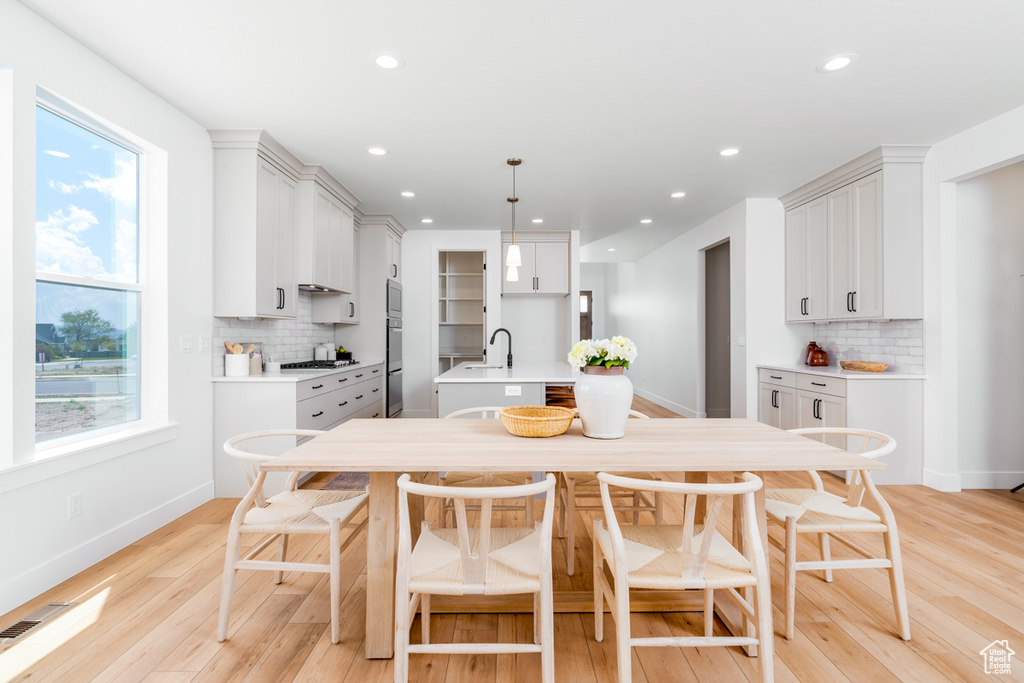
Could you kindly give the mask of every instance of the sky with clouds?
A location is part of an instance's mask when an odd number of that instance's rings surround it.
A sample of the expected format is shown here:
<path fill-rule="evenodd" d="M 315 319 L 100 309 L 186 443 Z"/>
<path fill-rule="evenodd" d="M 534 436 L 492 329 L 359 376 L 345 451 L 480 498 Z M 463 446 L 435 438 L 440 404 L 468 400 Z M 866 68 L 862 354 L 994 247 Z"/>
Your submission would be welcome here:
<path fill-rule="evenodd" d="M 36 268 L 41 279 L 48 273 L 64 274 L 112 282 L 133 283 L 138 281 L 138 155 L 41 107 L 37 109 L 36 210 Z M 59 323 L 63 311 L 94 308 L 117 329 L 123 329 L 137 320 L 137 294 L 107 289 L 39 283 L 37 287 L 37 322 Z"/>

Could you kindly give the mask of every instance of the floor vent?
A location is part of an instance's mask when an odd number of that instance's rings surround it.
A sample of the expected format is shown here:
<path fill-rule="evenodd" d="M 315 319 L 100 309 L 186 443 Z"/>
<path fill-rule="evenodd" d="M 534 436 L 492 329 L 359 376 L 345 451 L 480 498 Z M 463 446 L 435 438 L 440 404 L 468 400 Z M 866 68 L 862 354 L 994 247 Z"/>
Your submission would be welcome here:
<path fill-rule="evenodd" d="M 33 630 L 40 625 L 58 616 L 76 605 L 78 603 L 50 603 L 24 617 L 15 623 L 0 631 L 0 648 L 10 644 Z"/>

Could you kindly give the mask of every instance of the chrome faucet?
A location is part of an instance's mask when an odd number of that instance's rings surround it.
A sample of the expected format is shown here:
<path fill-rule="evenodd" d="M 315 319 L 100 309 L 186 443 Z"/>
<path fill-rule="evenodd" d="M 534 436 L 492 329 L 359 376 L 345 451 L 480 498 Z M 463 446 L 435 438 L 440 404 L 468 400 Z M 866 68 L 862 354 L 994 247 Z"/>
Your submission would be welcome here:
<path fill-rule="evenodd" d="M 512 334 L 505 328 L 498 328 L 492 335 L 489 344 L 494 345 L 498 332 L 505 332 L 508 337 L 508 344 L 507 365 L 508 369 L 513 367 L 512 342 Z"/>

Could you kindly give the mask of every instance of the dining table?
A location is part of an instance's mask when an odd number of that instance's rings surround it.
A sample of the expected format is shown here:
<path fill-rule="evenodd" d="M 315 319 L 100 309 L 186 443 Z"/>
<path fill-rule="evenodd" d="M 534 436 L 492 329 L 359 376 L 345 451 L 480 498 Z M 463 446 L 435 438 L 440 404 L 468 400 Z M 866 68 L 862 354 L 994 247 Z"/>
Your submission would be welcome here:
<path fill-rule="evenodd" d="M 569 472 L 592 471 L 680 473 L 689 481 L 707 481 L 708 473 L 756 473 L 819 470 L 866 470 L 884 468 L 883 463 L 746 418 L 629 420 L 624 437 L 617 439 L 586 438 L 577 419 L 564 434 L 546 438 L 525 438 L 508 433 L 500 419 L 463 419 L 411 418 L 407 419 L 353 419 L 260 465 L 266 471 L 370 472 L 367 539 L 365 656 L 369 659 L 391 658 L 394 651 L 395 584 L 398 519 L 398 478 L 402 472 L 519 471 Z M 733 634 L 749 629 L 744 627 L 734 604 L 716 599 L 716 612 Z M 581 611 L 592 611 L 592 592 L 585 595 L 555 595 L 557 612 L 560 599 L 569 611 L 575 603 Z M 763 488 L 755 498 L 764 551 L 767 556 L 767 529 Z M 691 602 L 668 600 L 664 595 L 651 598 L 647 609 L 677 609 Z M 422 507 L 412 510 L 412 528 L 418 532 L 423 514 Z M 738 505 L 732 521 L 734 542 L 739 542 Z M 475 603 L 472 611 L 488 611 Z M 633 610 L 645 609 L 641 599 Z"/>

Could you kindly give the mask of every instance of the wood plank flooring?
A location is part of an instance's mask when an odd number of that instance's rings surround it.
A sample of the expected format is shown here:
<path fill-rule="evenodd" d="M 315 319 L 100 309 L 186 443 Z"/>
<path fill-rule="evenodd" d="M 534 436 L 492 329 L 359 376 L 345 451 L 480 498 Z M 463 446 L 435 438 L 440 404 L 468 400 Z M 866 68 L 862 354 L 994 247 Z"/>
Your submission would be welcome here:
<path fill-rule="evenodd" d="M 236 500 L 218 499 L 205 504 L 2 617 L 2 628 L 49 601 L 73 601 L 80 604 L 0 654 L 0 680 L 183 683 L 193 681 L 391 681 L 392 662 L 364 659 L 365 538 L 357 539 L 343 556 L 342 642 L 330 644 L 327 576 L 291 573 L 275 588 L 270 572 L 240 572 L 228 642 L 216 643 L 215 632 L 227 524 Z M 1008 639 L 1011 649 L 1024 650 L 1024 495 L 980 490 L 948 494 L 917 486 L 880 486 L 895 512 L 902 538 L 913 638 L 907 643 L 897 638 L 887 576 L 883 570 L 836 571 L 831 585 L 807 571 L 798 578 L 796 637 L 790 642 L 777 635 L 775 666 L 777 681 L 987 681 L 979 651 L 993 641 Z M 633 650 L 634 681 L 758 681 L 756 662 L 734 648 L 646 648 Z M 564 683 L 614 682 L 614 627 L 606 615 L 604 643 L 594 642 L 591 615 L 567 613 L 555 615 L 557 681 Z M 412 680 L 436 682 L 479 681 L 502 683 L 539 680 L 539 655 L 412 656 Z M 532 617 L 524 614 L 442 614 L 431 623 L 434 642 L 532 641 Z M 590 589 L 590 513 L 579 514 L 576 577 L 565 576 L 564 542 L 554 539 L 555 590 Z M 636 635 L 669 635 L 701 630 L 699 613 L 633 613 L 632 628 Z M 773 547 L 771 564 L 776 634 L 782 622 L 782 555 Z M 297 536 L 290 546 L 291 558 L 323 559 L 324 541 Z M 803 485 L 802 475 L 774 475 L 769 486 Z M 669 412 L 639 398 L 634 407 L 655 416 Z M 1024 661 L 1013 660 L 1013 673 L 999 679 L 1024 681 Z M 855 541 L 880 552 L 881 539 L 861 534 Z M 811 539 L 801 539 L 801 557 L 815 557 L 817 550 Z M 845 547 L 833 543 L 834 556 L 844 557 Z M 330 475 L 313 478 L 311 485 L 320 486 Z M 829 478 L 826 486 L 839 491 L 839 481 Z M 670 504 L 667 518 L 680 515 Z"/>

